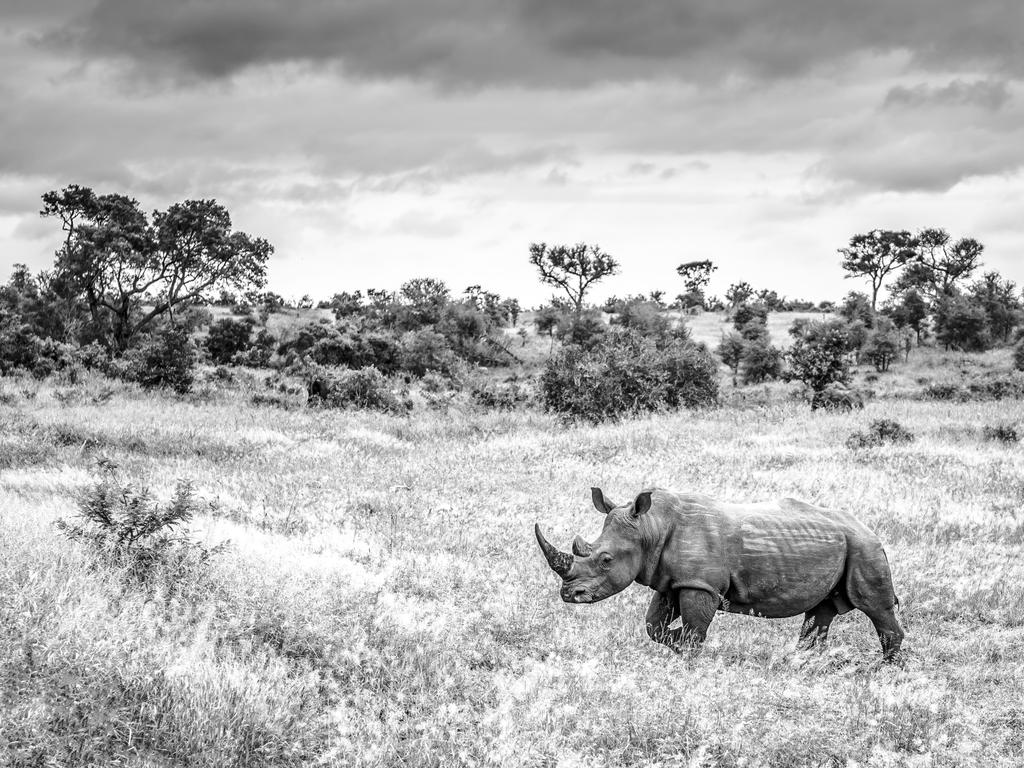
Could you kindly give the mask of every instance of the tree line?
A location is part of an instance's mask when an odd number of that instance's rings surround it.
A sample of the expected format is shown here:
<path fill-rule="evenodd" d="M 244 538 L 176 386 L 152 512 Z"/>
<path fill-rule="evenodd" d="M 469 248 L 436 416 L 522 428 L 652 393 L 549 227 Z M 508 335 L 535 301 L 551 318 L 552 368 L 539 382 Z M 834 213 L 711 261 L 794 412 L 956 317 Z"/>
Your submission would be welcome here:
<path fill-rule="evenodd" d="M 518 301 L 474 284 L 457 294 L 441 281 L 427 277 L 408 280 L 397 290 L 343 291 L 317 304 L 321 315 L 275 336 L 266 321 L 287 302 L 266 288 L 266 268 L 274 248 L 263 238 L 234 230 L 228 211 L 215 200 L 186 200 L 147 214 L 136 199 L 120 194 L 98 194 L 88 187 L 73 185 L 43 194 L 41 215 L 56 222 L 61 235 L 52 268 L 34 276 L 20 264 L 0 291 L 0 373 L 25 368 L 40 375 L 75 367 L 96 367 L 145 383 L 187 387 L 185 370 L 201 356 L 216 364 L 298 370 L 303 366 L 374 368 L 385 374 L 456 376 L 474 366 L 516 366 L 516 332 L 524 345 L 528 331 L 519 323 L 523 310 Z M 853 236 L 838 254 L 846 277 L 866 280 L 869 293 L 851 292 L 839 304 L 793 300 L 741 280 L 729 286 L 722 299 L 707 292 L 717 267 L 710 259 L 684 261 L 675 268 L 683 289 L 670 301 L 662 289 L 643 295 L 609 298 L 600 308 L 589 302 L 593 287 L 620 272 L 620 261 L 596 245 L 531 243 L 527 255 L 540 281 L 556 293 L 531 314 L 536 333 L 549 336 L 552 360 L 555 340 L 576 351 L 561 364 L 598 365 L 588 355 L 623 361 L 631 355 L 652 361 L 667 350 L 676 357 L 668 369 L 653 364 L 648 374 L 663 381 L 686 360 L 690 370 L 709 370 L 690 340 L 683 316 L 698 311 L 722 312 L 731 325 L 715 351 L 738 385 L 794 375 L 816 388 L 822 379 L 794 356 L 810 349 L 833 349 L 855 362 L 867 359 L 880 371 L 930 338 L 948 348 L 974 351 L 1010 341 L 1024 319 L 1018 287 L 995 272 L 981 272 L 983 245 L 971 238 L 954 239 L 942 229 L 925 229 L 914 235 L 907 231 L 877 230 Z M 768 313 L 795 310 L 829 313 L 819 324 L 796 323 L 787 353 L 773 344 L 767 329 Z M 230 315 L 214 320 L 208 305 L 228 305 Z M 307 295 L 297 305 L 312 310 L 315 302 Z"/>

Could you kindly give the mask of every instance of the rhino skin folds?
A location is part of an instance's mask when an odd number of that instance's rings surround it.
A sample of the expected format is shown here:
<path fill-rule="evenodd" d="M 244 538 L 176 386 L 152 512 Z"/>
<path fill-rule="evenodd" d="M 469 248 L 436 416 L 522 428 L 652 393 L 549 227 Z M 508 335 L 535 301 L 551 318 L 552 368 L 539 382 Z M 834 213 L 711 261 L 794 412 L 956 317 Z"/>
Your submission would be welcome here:
<path fill-rule="evenodd" d="M 655 591 L 645 620 L 650 638 L 679 652 L 699 650 L 714 615 L 720 610 L 769 618 L 781 618 L 805 614 L 799 644 L 806 648 L 824 642 L 834 616 L 859 608 L 875 624 L 885 660 L 897 660 L 904 634 L 894 611 L 897 601 L 885 552 L 878 537 L 848 512 L 826 509 L 788 498 L 773 502 L 730 504 L 697 494 L 682 494 L 660 489 L 644 490 L 629 504 L 615 505 L 596 487 L 591 494 L 595 509 L 606 515 L 601 535 L 591 544 L 577 535 L 570 554 L 553 547 L 536 525 L 535 534 L 550 567 L 562 578 L 561 598 L 568 603 L 592 603 L 617 593 L 634 581 Z"/>

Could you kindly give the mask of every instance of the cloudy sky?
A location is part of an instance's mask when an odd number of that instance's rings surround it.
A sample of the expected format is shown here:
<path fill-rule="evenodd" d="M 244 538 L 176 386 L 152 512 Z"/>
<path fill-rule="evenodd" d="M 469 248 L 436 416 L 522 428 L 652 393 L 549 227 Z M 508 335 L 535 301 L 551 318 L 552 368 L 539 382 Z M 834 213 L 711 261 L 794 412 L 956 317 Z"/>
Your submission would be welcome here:
<path fill-rule="evenodd" d="M 719 266 L 713 293 L 741 278 L 790 296 L 837 298 L 856 285 L 842 278 L 835 249 L 865 229 L 941 226 L 985 243 L 987 266 L 1024 283 L 1024 4 L 1017 0 L 729 0 L 335 0 L 4 0 L 0 20 L 0 280 L 16 261 L 47 268 L 60 238 L 54 222 L 38 218 L 41 193 L 72 183 L 131 194 L 150 210 L 190 197 L 215 197 L 230 208 L 237 228 L 268 237 L 277 249 L 270 271 L 270 287 L 287 296 L 394 286 L 413 276 L 441 276 L 457 291 L 473 283 L 536 303 L 547 296 L 526 261 L 530 241 L 597 243 L 620 260 L 623 272 L 603 286 L 604 294 L 682 290 L 673 268 L 682 261 L 711 257 Z"/>

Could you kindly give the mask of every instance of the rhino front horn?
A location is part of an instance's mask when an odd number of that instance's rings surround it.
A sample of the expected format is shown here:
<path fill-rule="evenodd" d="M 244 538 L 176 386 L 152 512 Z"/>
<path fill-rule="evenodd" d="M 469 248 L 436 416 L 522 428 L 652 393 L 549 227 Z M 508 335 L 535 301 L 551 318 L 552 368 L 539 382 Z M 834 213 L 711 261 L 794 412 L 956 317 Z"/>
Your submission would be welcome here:
<path fill-rule="evenodd" d="M 535 535 L 545 557 L 551 569 L 564 578 L 571 568 L 573 561 L 572 555 L 560 551 L 548 542 L 541 531 L 539 524 L 535 524 Z"/>

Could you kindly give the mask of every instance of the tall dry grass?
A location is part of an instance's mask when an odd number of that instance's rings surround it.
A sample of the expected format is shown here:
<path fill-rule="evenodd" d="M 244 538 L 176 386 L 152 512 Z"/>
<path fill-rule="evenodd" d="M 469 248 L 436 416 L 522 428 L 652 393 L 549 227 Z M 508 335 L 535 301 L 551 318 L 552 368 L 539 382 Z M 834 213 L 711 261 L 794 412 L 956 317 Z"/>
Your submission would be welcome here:
<path fill-rule="evenodd" d="M 412 417 L 253 407 L 244 394 L 225 389 L 190 401 L 90 379 L 73 386 L 22 381 L 0 384 L 0 765 L 354 765 L 1018 766 L 1024 763 L 1024 450 L 983 438 L 983 425 L 1007 422 L 1020 401 L 956 403 L 874 399 L 861 414 L 813 414 L 778 385 L 748 390 L 721 409 L 600 426 L 566 427 L 541 413 L 415 412 Z M 587 501 L 591 484 L 620 501 L 647 484 L 705 492 L 727 499 L 750 500 L 790 495 L 854 511 L 886 541 L 908 634 L 905 667 L 882 667 L 871 624 L 856 611 L 838 619 L 824 654 L 795 652 L 799 619 L 772 621 L 720 614 L 701 655 L 689 661 L 648 640 L 641 624 L 649 593 L 638 586 L 595 606 L 564 606 L 531 534 L 537 520 L 563 545 L 577 531 L 591 538 L 602 522 Z M 90 484 L 100 455 L 118 463 L 121 473 L 167 499 L 179 478 L 191 479 L 201 500 L 192 535 L 208 545 L 232 542 L 197 583 L 140 590 L 58 534 L 52 522 L 75 514 L 74 496 Z M 854 451 L 845 447 L 846 436 L 877 418 L 892 418 L 915 432 L 915 442 Z M 896 395 L 950 366 L 927 366 L 923 360 L 871 385 Z"/>

